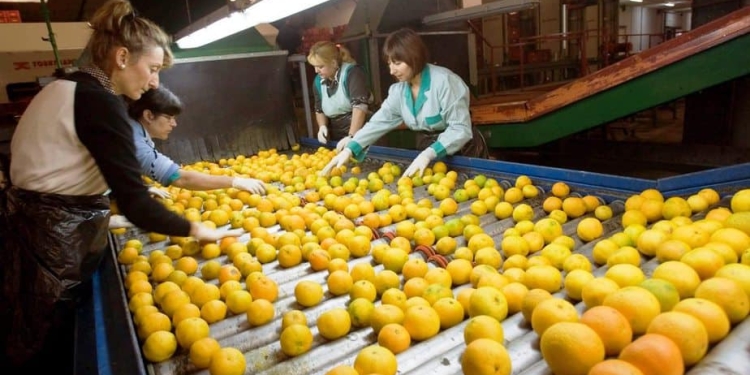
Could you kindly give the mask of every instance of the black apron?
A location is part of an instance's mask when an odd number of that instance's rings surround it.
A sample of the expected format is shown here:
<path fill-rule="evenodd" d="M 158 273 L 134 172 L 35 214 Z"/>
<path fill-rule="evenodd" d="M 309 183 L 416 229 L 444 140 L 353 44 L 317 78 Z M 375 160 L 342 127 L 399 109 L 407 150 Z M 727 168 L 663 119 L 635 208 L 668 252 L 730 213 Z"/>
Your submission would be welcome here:
<path fill-rule="evenodd" d="M 352 118 L 352 112 L 351 112 L 335 117 L 329 117 L 328 132 L 328 141 L 337 141 L 344 138 L 348 136 L 350 130 Z"/>
<path fill-rule="evenodd" d="M 74 309 L 78 301 L 85 297 L 83 285 L 88 282 L 98 266 L 107 247 L 108 223 L 110 214 L 109 198 L 103 195 L 91 196 L 73 196 L 32 192 L 12 186 L 4 194 L 7 201 L 1 211 L 6 229 L 4 244 L 0 244 L 2 255 L 2 302 L 9 308 L 3 313 L 11 315 L 2 317 L 9 326 L 5 343 L 8 355 L 14 363 L 24 363 L 44 346 L 46 336 L 61 305 Z"/>
<path fill-rule="evenodd" d="M 482 158 L 486 159 L 489 157 L 487 145 L 483 135 L 472 125 L 472 139 L 467 142 L 455 155 L 477 158 Z M 417 150 L 424 150 L 437 141 L 438 137 L 443 131 L 438 132 L 417 132 L 416 137 L 416 146 Z"/>

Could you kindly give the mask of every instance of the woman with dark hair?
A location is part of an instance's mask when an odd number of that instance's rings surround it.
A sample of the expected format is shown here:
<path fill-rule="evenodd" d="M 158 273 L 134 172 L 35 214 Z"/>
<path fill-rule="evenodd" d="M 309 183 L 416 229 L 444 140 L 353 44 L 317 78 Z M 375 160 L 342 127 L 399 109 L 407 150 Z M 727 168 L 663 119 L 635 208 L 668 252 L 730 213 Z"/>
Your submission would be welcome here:
<path fill-rule="evenodd" d="M 363 158 L 367 148 L 381 137 L 403 123 L 410 129 L 419 132 L 417 139 L 417 147 L 423 150 L 405 171 L 404 176 L 421 175 L 432 160 L 455 154 L 474 157 L 486 157 L 487 153 L 483 138 L 472 128 L 469 110 L 469 89 L 460 77 L 448 69 L 427 63 L 428 59 L 427 48 L 419 35 L 411 29 L 401 29 L 390 34 L 384 43 L 383 52 L 391 73 L 398 81 L 390 87 L 388 95 L 381 107 L 340 153 L 320 172 L 325 175 L 329 174 L 333 167 L 338 167 L 346 163 L 352 156 L 359 160 Z"/>
<path fill-rule="evenodd" d="M 128 0 L 111 0 L 96 11 L 89 23 L 92 32 L 86 49 L 88 53 L 87 64 L 80 71 L 46 85 L 33 99 L 22 116 L 11 141 L 10 187 L 6 193 L 7 207 L 2 208 L 7 237 L 2 253 L 2 291 L 0 332 L 7 337 L 3 345 L 10 364 L 1 368 L 19 367 L 21 372 L 35 372 L 30 367 L 56 373 L 72 373 L 75 315 L 78 304 L 90 296 L 89 281 L 98 267 L 107 247 L 110 195 L 117 200 L 119 209 L 131 222 L 147 231 L 214 242 L 228 235 L 239 236 L 240 232 L 225 232 L 190 222 L 170 211 L 150 197 L 142 179 L 133 143 L 133 134 L 123 96 L 136 101 L 144 93 L 159 86 L 159 71 L 171 65 L 170 38 L 159 26 L 137 15 Z"/>
<path fill-rule="evenodd" d="M 258 194 L 265 194 L 265 188 L 264 183 L 258 179 L 212 175 L 193 171 L 183 170 L 168 157 L 156 150 L 153 138 L 157 139 L 166 140 L 171 132 L 177 125 L 176 117 L 182 112 L 182 104 L 179 98 L 167 88 L 162 86 L 148 91 L 138 100 L 132 103 L 129 108 L 130 120 L 133 131 L 136 154 L 143 174 L 164 186 L 175 186 L 191 190 L 212 190 L 232 187 Z"/>
<path fill-rule="evenodd" d="M 313 82 L 314 105 L 316 120 L 319 127 L 318 136 L 319 142 L 325 143 L 329 140 L 337 140 L 337 151 L 342 150 L 365 123 L 369 104 L 372 100 L 372 96 L 367 86 L 367 80 L 364 71 L 358 66 L 348 50 L 329 41 L 316 42 L 311 48 L 307 60 L 314 67 L 317 74 Z"/>

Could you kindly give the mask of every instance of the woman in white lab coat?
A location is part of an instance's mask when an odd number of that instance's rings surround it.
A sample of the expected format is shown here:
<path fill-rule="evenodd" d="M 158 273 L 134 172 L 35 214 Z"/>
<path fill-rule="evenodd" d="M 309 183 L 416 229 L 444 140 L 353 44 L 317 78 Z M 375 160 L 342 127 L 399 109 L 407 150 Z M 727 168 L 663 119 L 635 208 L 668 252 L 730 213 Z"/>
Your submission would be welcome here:
<path fill-rule="evenodd" d="M 428 51 L 420 36 L 411 29 L 402 29 L 391 33 L 384 43 L 383 51 L 390 69 L 390 73 L 399 81 L 390 87 L 387 97 L 382 106 L 336 157 L 323 169 L 322 174 L 327 175 L 333 168 L 345 164 L 351 156 L 359 160 L 363 158 L 367 147 L 374 143 L 381 137 L 403 123 L 410 129 L 419 132 L 417 136 L 417 147 L 423 150 L 406 170 L 404 176 L 421 175 L 430 162 L 436 159 L 455 154 L 473 157 L 487 157 L 487 148 L 480 133 L 474 130 L 471 124 L 469 109 L 469 89 L 460 77 L 448 69 L 427 63 Z"/>

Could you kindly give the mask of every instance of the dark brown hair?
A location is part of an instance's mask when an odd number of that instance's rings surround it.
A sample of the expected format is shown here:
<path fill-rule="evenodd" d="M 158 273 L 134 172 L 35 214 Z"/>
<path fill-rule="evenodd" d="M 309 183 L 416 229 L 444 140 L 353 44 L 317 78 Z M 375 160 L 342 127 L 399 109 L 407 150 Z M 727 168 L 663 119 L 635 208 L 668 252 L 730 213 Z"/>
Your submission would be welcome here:
<path fill-rule="evenodd" d="M 413 30 L 407 28 L 403 28 L 390 34 L 386 39 L 383 48 L 383 52 L 386 62 L 391 61 L 399 61 L 405 63 L 411 67 L 415 75 L 421 73 L 427 63 L 429 54 L 428 50 L 421 37 Z"/>
<path fill-rule="evenodd" d="M 149 110 L 155 115 L 161 114 L 171 116 L 176 116 L 181 113 L 183 106 L 179 98 L 172 92 L 161 84 L 159 88 L 149 90 L 145 93 L 136 101 L 130 103 L 128 112 L 131 117 L 136 120 L 140 120 L 145 110 Z"/>
<path fill-rule="evenodd" d="M 127 48 L 132 55 L 132 59 L 137 59 L 147 49 L 160 46 L 164 51 L 163 69 L 172 65 L 173 56 L 170 48 L 171 38 L 161 28 L 152 22 L 137 15 L 130 2 L 126 0 L 110 0 L 97 10 L 89 22 L 89 26 L 94 29 L 86 47 L 90 54 L 91 62 L 106 72 L 111 71 L 113 62 L 109 60 L 109 55 L 114 48 L 123 47 Z"/>

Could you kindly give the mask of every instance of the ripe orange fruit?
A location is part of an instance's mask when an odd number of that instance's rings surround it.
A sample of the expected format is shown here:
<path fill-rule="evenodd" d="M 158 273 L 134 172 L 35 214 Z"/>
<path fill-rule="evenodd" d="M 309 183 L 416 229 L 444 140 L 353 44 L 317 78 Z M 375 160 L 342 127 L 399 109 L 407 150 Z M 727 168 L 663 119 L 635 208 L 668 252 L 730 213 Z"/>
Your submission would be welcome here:
<path fill-rule="evenodd" d="M 561 375 L 587 374 L 590 369 L 605 358 L 605 347 L 595 330 L 584 324 L 572 322 L 561 322 L 551 326 L 541 335 L 540 346 L 543 357 L 554 374 Z"/>
<path fill-rule="evenodd" d="M 687 313 L 700 320 L 706 329 L 708 335 L 709 343 L 716 343 L 725 337 L 731 329 L 729 320 L 723 309 L 718 305 L 711 301 L 699 298 L 690 298 L 681 301 L 675 305 L 672 311 Z"/>
<path fill-rule="evenodd" d="M 391 323 L 382 327 L 378 334 L 378 344 L 390 350 L 393 354 L 397 354 L 409 348 L 411 341 L 411 337 L 408 331 L 400 324 Z"/>
<path fill-rule="evenodd" d="M 511 375 L 511 359 L 505 347 L 500 343 L 490 339 L 480 338 L 468 344 L 462 356 L 462 360 L 461 365 L 463 373 L 475 375 Z"/>
<path fill-rule="evenodd" d="M 319 316 L 316 323 L 321 336 L 329 340 L 335 340 L 348 334 L 351 328 L 351 319 L 346 309 L 340 308 L 335 308 L 325 312 Z"/>
<path fill-rule="evenodd" d="M 504 331 L 500 322 L 493 318 L 486 315 L 480 315 L 470 319 L 464 328 L 464 341 L 467 345 L 476 340 L 484 338 L 485 339 L 490 339 L 502 344 L 504 343 Z"/>
<path fill-rule="evenodd" d="M 308 326 L 300 324 L 294 324 L 285 328 L 280 335 L 280 343 L 282 351 L 289 356 L 297 356 L 306 353 L 311 347 L 313 340 L 313 336 Z"/>
<path fill-rule="evenodd" d="M 646 289 L 636 286 L 628 286 L 614 292 L 604 299 L 603 305 L 615 308 L 629 321 L 632 330 L 635 335 L 645 333 L 649 325 L 654 318 L 661 313 L 661 308 L 658 299 Z"/>
<path fill-rule="evenodd" d="M 531 318 L 531 324 L 533 329 L 539 336 L 543 335 L 545 331 L 557 323 L 564 322 L 579 322 L 578 310 L 568 301 L 558 298 L 551 298 L 541 301 L 534 309 Z"/>
<path fill-rule="evenodd" d="M 209 370 L 210 374 L 233 375 L 241 375 L 245 373 L 246 369 L 246 361 L 242 352 L 234 348 L 228 347 L 226 348 L 221 348 L 212 355 L 210 362 Z"/>
<path fill-rule="evenodd" d="M 190 348 L 189 355 L 190 360 L 197 368 L 202 369 L 208 368 L 213 354 L 217 352 L 221 349 L 220 345 L 217 340 L 211 337 L 206 337 L 196 341 Z"/>
<path fill-rule="evenodd" d="M 395 375 L 397 371 L 397 361 L 395 356 L 391 351 L 384 347 L 377 345 L 372 345 L 360 350 L 355 359 L 354 367 L 358 374 L 370 374 L 391 375 Z"/>
<path fill-rule="evenodd" d="M 599 363 L 590 369 L 588 375 L 643 375 L 643 373 L 636 367 L 628 362 L 617 359 L 610 359 Z"/>
<path fill-rule="evenodd" d="M 645 375 L 684 375 L 684 365 L 681 353 L 679 347 L 671 339 L 659 334 L 645 334 L 634 341 L 623 349 L 618 358 L 634 365 Z"/>
<path fill-rule="evenodd" d="M 628 321 L 621 313 L 612 307 L 604 306 L 596 306 L 586 311 L 582 314 L 580 322 L 588 326 L 597 332 L 604 345 L 607 356 L 615 356 L 619 354 L 623 348 L 631 343 L 633 337 L 632 330 Z"/>
<path fill-rule="evenodd" d="M 750 311 L 750 300 L 739 283 L 731 279 L 720 277 L 713 277 L 702 282 L 695 291 L 695 297 L 712 301 L 722 307 L 726 313 L 731 323 L 736 324 L 745 319 Z"/>
<path fill-rule="evenodd" d="M 177 342 L 174 335 L 168 331 L 157 331 L 148 336 L 142 347 L 144 356 L 148 360 L 155 363 L 164 361 L 172 357 L 172 356 L 176 350 Z"/>

